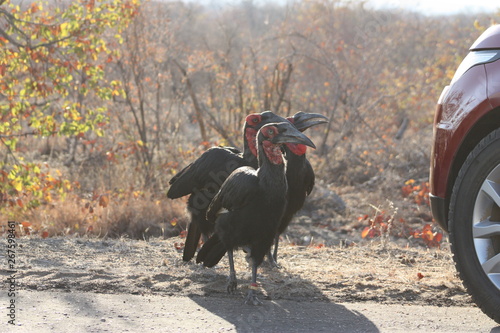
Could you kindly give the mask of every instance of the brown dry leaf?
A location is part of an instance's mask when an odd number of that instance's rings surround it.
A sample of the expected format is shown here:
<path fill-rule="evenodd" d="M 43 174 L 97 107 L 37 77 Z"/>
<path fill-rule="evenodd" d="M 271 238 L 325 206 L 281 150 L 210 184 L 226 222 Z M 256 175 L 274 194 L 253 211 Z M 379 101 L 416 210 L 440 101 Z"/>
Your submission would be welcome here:
<path fill-rule="evenodd" d="M 101 197 L 100 195 L 99 202 L 99 206 L 104 207 L 104 208 L 108 206 L 109 202 L 109 197 L 106 195 L 102 195 Z"/>

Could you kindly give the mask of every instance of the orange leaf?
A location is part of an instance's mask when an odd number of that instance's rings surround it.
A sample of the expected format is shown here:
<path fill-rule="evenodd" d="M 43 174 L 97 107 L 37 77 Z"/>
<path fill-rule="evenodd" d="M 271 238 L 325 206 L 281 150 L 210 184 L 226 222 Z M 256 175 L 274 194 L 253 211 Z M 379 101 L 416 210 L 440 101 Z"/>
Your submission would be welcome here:
<path fill-rule="evenodd" d="M 109 202 L 109 197 L 106 195 L 102 195 L 99 199 L 99 206 L 104 207 L 104 208 L 108 206 Z"/>
<path fill-rule="evenodd" d="M 18 198 L 16 202 L 17 202 L 18 206 L 20 206 L 22 209 L 24 206 L 22 200 Z"/>
<path fill-rule="evenodd" d="M 371 229 L 369 228 L 371 227 L 365 227 L 361 234 L 362 239 L 363 238 L 367 238 L 366 237 L 369 233 Z"/>
<path fill-rule="evenodd" d="M 29 222 L 26 221 L 21 223 L 24 228 L 27 228 L 31 226 L 32 224 Z"/>
<path fill-rule="evenodd" d="M 39 9 L 38 5 L 36 3 L 32 3 L 31 8 L 30 6 L 30 10 L 32 14 L 36 13 Z"/>
<path fill-rule="evenodd" d="M 366 213 L 364 216 L 362 216 L 358 217 L 358 221 L 365 220 L 369 217 Z"/>
<path fill-rule="evenodd" d="M 426 240 L 431 241 L 434 239 L 434 235 L 431 230 L 427 230 L 422 233 L 422 237 Z"/>
<path fill-rule="evenodd" d="M 405 184 L 406 185 L 411 185 L 415 183 L 415 180 L 414 179 L 410 179 L 406 181 Z"/>
<path fill-rule="evenodd" d="M 418 274 L 417 272 L 417 276 L 419 280 L 425 277 L 424 276 L 423 274 L 419 272 Z"/>
<path fill-rule="evenodd" d="M 41 236 L 43 237 L 41 238 L 45 238 L 44 239 L 48 237 L 49 235 L 48 231 L 43 231 Z"/>

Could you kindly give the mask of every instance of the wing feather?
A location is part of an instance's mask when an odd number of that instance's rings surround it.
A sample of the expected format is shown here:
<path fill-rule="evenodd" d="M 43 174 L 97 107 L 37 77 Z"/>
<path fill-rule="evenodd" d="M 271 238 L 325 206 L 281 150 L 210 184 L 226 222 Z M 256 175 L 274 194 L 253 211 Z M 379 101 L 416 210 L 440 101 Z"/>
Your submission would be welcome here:
<path fill-rule="evenodd" d="M 204 188 L 218 189 L 231 172 L 237 168 L 244 165 L 245 163 L 240 153 L 236 148 L 228 147 L 215 147 L 207 150 L 195 161 L 187 166 L 176 175 L 169 181 L 170 187 L 166 197 L 173 199 L 178 198 L 193 193 L 195 189 L 200 190 Z"/>
<path fill-rule="evenodd" d="M 250 167 L 245 166 L 239 168 L 232 173 L 223 184 L 221 188 L 212 201 L 207 212 L 207 219 L 213 222 L 222 209 L 232 211 L 240 209 L 248 205 L 258 192 L 259 188 L 259 183 L 256 170 Z"/>

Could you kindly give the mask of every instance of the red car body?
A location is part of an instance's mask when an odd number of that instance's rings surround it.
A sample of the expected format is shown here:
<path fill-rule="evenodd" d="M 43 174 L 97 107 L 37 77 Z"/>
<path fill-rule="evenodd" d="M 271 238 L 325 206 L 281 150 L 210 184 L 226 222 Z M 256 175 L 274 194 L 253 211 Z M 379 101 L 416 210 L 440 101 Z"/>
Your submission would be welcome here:
<path fill-rule="evenodd" d="M 435 220 L 444 230 L 448 231 L 448 211 L 451 193 L 456 178 L 463 163 L 472 149 L 486 136 L 494 130 L 500 127 L 500 24 L 491 27 L 483 33 L 471 47 L 470 52 L 458 69 L 451 83 L 443 90 L 437 104 L 434 122 L 434 140 L 431 157 L 430 174 L 430 198 L 432 213 Z"/>

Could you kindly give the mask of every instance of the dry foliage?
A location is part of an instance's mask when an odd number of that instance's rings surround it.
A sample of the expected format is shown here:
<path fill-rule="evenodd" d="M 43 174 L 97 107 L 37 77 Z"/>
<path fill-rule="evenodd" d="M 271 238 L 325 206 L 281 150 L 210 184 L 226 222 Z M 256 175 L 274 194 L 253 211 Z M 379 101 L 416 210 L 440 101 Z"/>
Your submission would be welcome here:
<path fill-rule="evenodd" d="M 47 236 L 72 234 L 117 237 L 148 238 L 147 234 L 169 236 L 185 230 L 186 217 L 183 200 L 168 201 L 165 196 L 170 178 L 209 147 L 220 144 L 241 146 L 241 122 L 248 113 L 270 110 L 285 116 L 299 111 L 323 113 L 331 119 L 328 125 L 310 130 L 307 134 L 316 142 L 318 149 L 307 154 L 317 174 L 317 186 L 306 206 L 286 235 L 292 244 L 334 244 L 344 240 L 357 243 L 377 236 L 429 246 L 439 246 L 442 236 L 432 224 L 428 204 L 427 181 L 434 106 L 442 88 L 449 82 L 457 66 L 474 40 L 495 18 L 487 15 L 425 16 L 410 12 L 368 10 L 359 2 L 332 0 L 313 0 L 282 5 L 247 2 L 215 9 L 191 3 L 146 1 L 135 11 L 127 28 L 121 32 L 120 43 L 114 43 L 108 56 L 91 59 L 92 63 L 102 69 L 102 79 L 109 87 L 105 116 L 98 130 L 79 130 L 73 135 L 18 136 L 16 146 L 1 145 L 0 158 L 6 162 L 0 176 L 10 187 L 1 194 L 0 219 L 22 221 L 19 232 Z M 94 106 L 94 97 L 81 95 L 80 103 Z M 113 39 L 106 30 L 101 32 L 104 40 Z M 29 130 L 29 123 L 18 131 Z"/>

